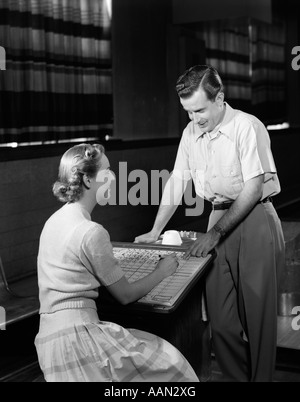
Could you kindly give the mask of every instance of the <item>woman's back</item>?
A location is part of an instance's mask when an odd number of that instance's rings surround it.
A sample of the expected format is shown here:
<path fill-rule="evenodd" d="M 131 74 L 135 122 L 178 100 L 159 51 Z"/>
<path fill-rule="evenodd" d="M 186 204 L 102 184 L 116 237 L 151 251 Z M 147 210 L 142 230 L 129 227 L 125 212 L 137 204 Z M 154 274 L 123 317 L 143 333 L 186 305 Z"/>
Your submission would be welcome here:
<path fill-rule="evenodd" d="M 94 307 L 94 300 L 98 295 L 98 289 L 102 282 L 108 283 L 112 274 L 119 279 L 124 275 L 113 256 L 107 231 L 100 225 L 91 221 L 90 214 L 77 203 L 65 205 L 52 215 L 46 223 L 41 234 L 38 258 L 38 274 L 40 294 L 41 313 L 50 313 L 67 308 Z"/>

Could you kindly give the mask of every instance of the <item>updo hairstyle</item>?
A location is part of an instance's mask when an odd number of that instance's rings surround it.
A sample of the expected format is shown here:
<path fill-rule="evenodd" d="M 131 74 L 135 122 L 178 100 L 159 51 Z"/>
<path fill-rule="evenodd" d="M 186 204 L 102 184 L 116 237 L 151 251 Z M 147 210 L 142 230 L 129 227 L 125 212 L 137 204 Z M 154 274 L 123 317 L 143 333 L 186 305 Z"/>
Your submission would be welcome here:
<path fill-rule="evenodd" d="M 101 158 L 105 151 L 103 146 L 99 144 L 79 144 L 67 150 L 61 159 L 59 167 L 58 179 L 53 186 L 53 195 L 58 198 L 59 201 L 64 202 L 69 202 L 71 203 L 79 200 L 82 196 L 85 185 L 83 181 L 83 176 L 85 175 L 91 178 L 95 177 L 101 166 Z"/>

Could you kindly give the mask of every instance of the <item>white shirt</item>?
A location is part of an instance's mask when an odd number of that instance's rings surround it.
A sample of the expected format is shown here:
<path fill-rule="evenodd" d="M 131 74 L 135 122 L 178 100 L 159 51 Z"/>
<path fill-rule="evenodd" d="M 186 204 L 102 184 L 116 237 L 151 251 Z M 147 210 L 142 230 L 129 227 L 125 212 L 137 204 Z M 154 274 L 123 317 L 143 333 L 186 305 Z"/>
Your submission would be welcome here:
<path fill-rule="evenodd" d="M 197 195 L 212 202 L 223 202 L 235 200 L 243 189 L 245 182 L 259 175 L 264 174 L 263 194 L 261 199 L 278 194 L 280 190 L 280 186 L 273 157 L 271 152 L 269 135 L 263 123 L 254 116 L 232 108 L 225 102 L 226 109 L 223 121 L 210 133 L 202 132 L 198 125 L 191 121 L 184 130 L 177 154 L 173 174 L 183 180 L 193 179 Z"/>

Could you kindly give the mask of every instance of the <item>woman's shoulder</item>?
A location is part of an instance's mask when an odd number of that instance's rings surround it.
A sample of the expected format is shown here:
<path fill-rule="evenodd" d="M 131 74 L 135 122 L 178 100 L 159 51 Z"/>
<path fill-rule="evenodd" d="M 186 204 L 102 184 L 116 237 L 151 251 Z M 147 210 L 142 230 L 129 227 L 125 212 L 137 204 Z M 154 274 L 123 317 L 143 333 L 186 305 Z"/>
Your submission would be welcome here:
<path fill-rule="evenodd" d="M 100 224 L 96 222 L 92 221 L 86 221 L 82 223 L 83 227 L 82 226 L 81 231 L 83 228 L 84 236 L 85 240 L 95 239 L 102 240 L 110 240 L 108 231 Z"/>

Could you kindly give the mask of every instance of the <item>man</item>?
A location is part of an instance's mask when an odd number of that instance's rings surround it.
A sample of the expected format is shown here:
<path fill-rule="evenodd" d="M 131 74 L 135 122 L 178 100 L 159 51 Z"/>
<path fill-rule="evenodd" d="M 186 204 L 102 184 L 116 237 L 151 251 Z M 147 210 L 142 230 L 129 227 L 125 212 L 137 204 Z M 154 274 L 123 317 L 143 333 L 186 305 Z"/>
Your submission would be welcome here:
<path fill-rule="evenodd" d="M 157 239 L 179 204 L 189 179 L 193 179 L 197 194 L 212 203 L 212 211 L 209 218 L 207 233 L 201 234 L 186 253 L 186 259 L 190 256 L 206 256 L 214 247 L 217 255 L 206 281 L 206 299 L 212 334 L 213 347 L 217 361 L 227 381 L 272 381 L 275 364 L 277 332 L 277 281 L 284 263 L 284 243 L 281 225 L 270 197 L 279 193 L 280 187 L 270 146 L 270 141 L 268 133 L 262 122 L 252 115 L 233 109 L 224 100 L 223 84 L 217 71 L 210 66 L 198 65 L 189 69 L 178 79 L 176 87 L 181 104 L 188 114 L 191 121 L 184 130 L 178 151 L 173 173 L 165 187 L 160 207 L 152 231 L 136 238 L 135 242 L 151 242 Z"/>

